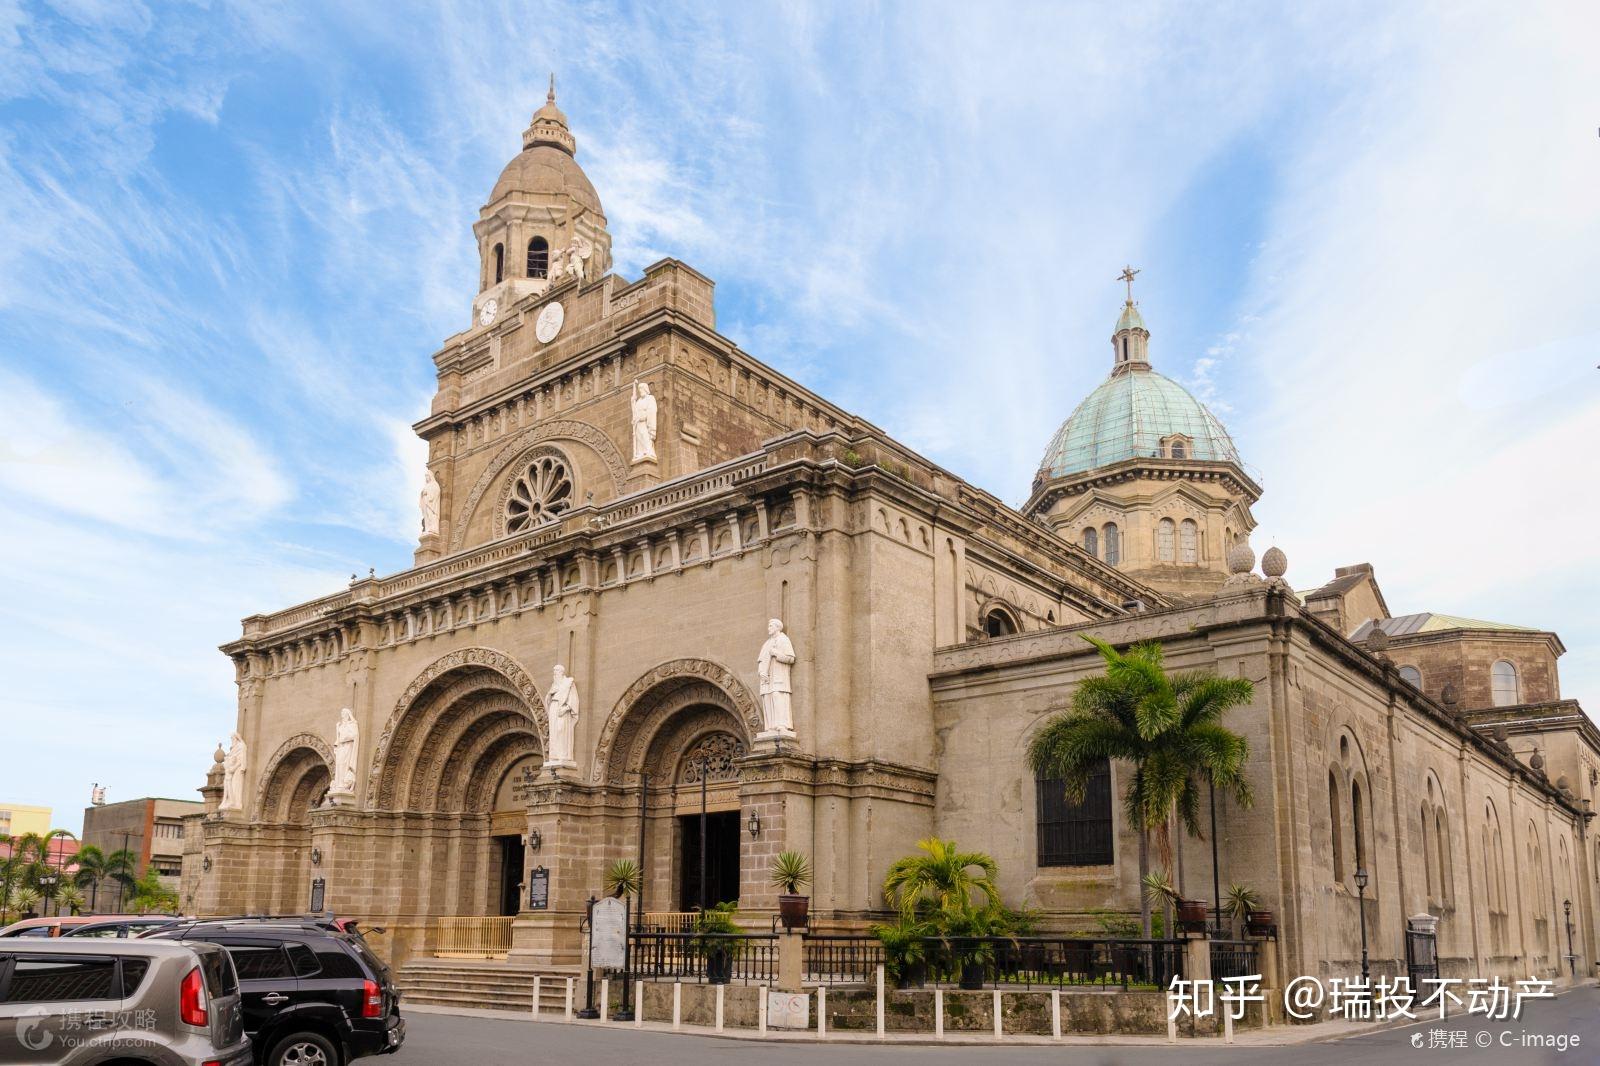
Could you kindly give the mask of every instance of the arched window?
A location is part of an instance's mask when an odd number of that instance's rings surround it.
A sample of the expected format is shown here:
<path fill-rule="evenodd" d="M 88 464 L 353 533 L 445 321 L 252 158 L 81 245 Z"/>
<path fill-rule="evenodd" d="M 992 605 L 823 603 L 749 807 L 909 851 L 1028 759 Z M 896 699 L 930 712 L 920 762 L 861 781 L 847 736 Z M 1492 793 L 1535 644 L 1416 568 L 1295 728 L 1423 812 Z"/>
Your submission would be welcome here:
<path fill-rule="evenodd" d="M 498 284 L 503 280 L 504 274 L 504 245 L 497 243 L 494 247 L 494 283 Z"/>
<path fill-rule="evenodd" d="M 1515 705 L 1521 702 L 1519 679 L 1516 667 L 1510 661 L 1498 660 L 1492 667 L 1491 680 L 1493 705 L 1498 707 Z"/>
<path fill-rule="evenodd" d="M 1082 532 L 1082 545 L 1087 552 L 1092 555 L 1099 557 L 1098 536 L 1097 530 L 1093 526 L 1085 528 Z"/>
<path fill-rule="evenodd" d="M 985 616 L 984 631 L 988 637 L 997 637 L 1015 634 L 1019 631 L 1016 622 L 1008 613 L 996 607 Z"/>
<path fill-rule="evenodd" d="M 1420 816 L 1423 858 L 1425 870 L 1425 879 L 1427 899 L 1431 902 L 1439 900 L 1439 872 L 1436 866 L 1436 850 L 1434 846 L 1434 818 L 1426 803 L 1421 806 Z"/>
<path fill-rule="evenodd" d="M 1187 564 L 1193 564 L 1198 562 L 1198 525 L 1191 519 L 1185 519 L 1180 526 L 1180 562 Z"/>
<path fill-rule="evenodd" d="M 1067 801 L 1062 778 L 1036 778 L 1037 806 L 1037 866 L 1042 867 L 1095 865 L 1110 865 L 1114 862 L 1111 787 L 1109 762 L 1102 758 L 1088 776 L 1083 803 L 1072 804 Z"/>
<path fill-rule="evenodd" d="M 1363 795 L 1359 782 L 1351 781 L 1351 807 L 1353 831 L 1354 857 L 1355 869 L 1359 871 L 1366 870 L 1370 877 L 1371 872 L 1367 866 Z"/>
<path fill-rule="evenodd" d="M 542 237 L 536 236 L 529 241 L 527 255 L 527 277 L 532 278 L 548 278 L 549 255 L 548 242 Z"/>
<path fill-rule="evenodd" d="M 1171 458 L 1178 459 L 1182 459 L 1187 457 L 1187 450 L 1183 440 L 1174 440 L 1170 446 L 1170 452 Z"/>
<path fill-rule="evenodd" d="M 1157 559 L 1162 562 L 1174 562 L 1176 557 L 1176 525 L 1171 518 L 1162 518 L 1157 526 Z"/>
<path fill-rule="evenodd" d="M 1333 878 L 1335 882 L 1345 881 L 1345 870 L 1342 831 L 1343 811 L 1339 800 L 1337 779 L 1334 772 L 1330 770 L 1328 777 L 1328 796 L 1331 837 L 1331 851 Z"/>
<path fill-rule="evenodd" d="M 1116 523 L 1106 523 L 1102 529 L 1102 534 L 1104 545 L 1104 559 L 1107 564 L 1116 565 L 1120 563 L 1120 530 Z"/>
<path fill-rule="evenodd" d="M 1422 684 L 1422 678 L 1419 670 L 1413 666 L 1407 665 L 1399 668 L 1399 676 L 1409 684 L 1416 688 L 1420 689 Z"/>

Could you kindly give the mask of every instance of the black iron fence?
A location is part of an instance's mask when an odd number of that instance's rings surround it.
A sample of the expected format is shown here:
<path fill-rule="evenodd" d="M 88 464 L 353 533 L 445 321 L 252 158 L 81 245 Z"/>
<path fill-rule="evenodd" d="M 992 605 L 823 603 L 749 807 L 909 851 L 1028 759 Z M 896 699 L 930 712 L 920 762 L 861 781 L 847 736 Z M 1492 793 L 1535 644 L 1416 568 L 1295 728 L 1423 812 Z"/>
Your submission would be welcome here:
<path fill-rule="evenodd" d="M 804 938 L 804 961 L 805 980 L 812 983 L 833 985 L 838 984 L 867 983 L 875 980 L 876 967 L 885 963 L 886 959 L 883 943 L 873 935 L 819 935 L 807 934 Z"/>
<path fill-rule="evenodd" d="M 1261 975 L 1259 955 L 1260 941 L 1212 939 L 1210 944 L 1211 975 L 1214 982 L 1226 979 Z"/>
<path fill-rule="evenodd" d="M 715 983 L 771 984 L 777 974 L 777 937 L 775 933 L 737 934 L 637 931 L 630 934 L 630 973 L 634 979 L 649 980 L 697 981 Z"/>

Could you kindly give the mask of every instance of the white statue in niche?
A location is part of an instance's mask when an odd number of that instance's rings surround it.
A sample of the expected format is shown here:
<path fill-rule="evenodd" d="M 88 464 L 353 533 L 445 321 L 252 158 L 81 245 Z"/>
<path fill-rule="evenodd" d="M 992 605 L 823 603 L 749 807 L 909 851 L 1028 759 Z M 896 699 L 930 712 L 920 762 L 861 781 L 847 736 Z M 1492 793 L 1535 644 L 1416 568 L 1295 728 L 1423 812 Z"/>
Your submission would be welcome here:
<path fill-rule="evenodd" d="M 549 723 L 549 748 L 544 763 L 544 767 L 569 768 L 577 766 L 574 759 L 576 726 L 579 714 L 579 698 L 574 679 L 568 676 L 563 666 L 558 664 L 553 667 L 553 682 L 546 699 L 546 707 Z"/>
<path fill-rule="evenodd" d="M 657 434 L 657 400 L 651 393 L 649 385 L 643 382 L 634 382 L 632 394 L 632 424 L 633 462 L 656 461 L 655 441 Z"/>
<path fill-rule="evenodd" d="M 425 481 L 420 497 L 421 525 L 423 535 L 436 535 L 439 531 L 441 488 L 431 468 L 425 467 Z"/>
<path fill-rule="evenodd" d="M 771 619 L 766 630 L 769 635 L 758 656 L 758 670 L 764 729 L 760 737 L 794 737 L 791 704 L 792 683 L 791 678 L 792 665 L 796 659 L 795 651 L 780 619 Z"/>
<path fill-rule="evenodd" d="M 218 809 L 225 811 L 243 811 L 244 783 L 247 759 L 247 746 L 238 732 L 232 732 L 230 744 L 223 761 L 224 774 L 223 795 Z"/>
<path fill-rule="evenodd" d="M 359 727 L 351 708 L 342 708 L 336 727 L 334 749 L 333 782 L 329 796 L 353 796 L 356 784 L 356 764 L 359 741 Z"/>

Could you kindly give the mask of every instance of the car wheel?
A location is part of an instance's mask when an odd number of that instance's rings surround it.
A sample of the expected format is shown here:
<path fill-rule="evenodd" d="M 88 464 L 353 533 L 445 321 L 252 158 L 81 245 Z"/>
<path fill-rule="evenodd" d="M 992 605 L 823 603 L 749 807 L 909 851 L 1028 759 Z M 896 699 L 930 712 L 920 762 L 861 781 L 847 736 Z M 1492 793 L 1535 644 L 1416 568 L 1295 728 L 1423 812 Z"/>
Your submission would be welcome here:
<path fill-rule="evenodd" d="M 319 1033 L 302 1032 L 289 1035 L 277 1042 L 267 1060 L 267 1066 L 339 1066 L 340 1057 L 333 1044 Z"/>

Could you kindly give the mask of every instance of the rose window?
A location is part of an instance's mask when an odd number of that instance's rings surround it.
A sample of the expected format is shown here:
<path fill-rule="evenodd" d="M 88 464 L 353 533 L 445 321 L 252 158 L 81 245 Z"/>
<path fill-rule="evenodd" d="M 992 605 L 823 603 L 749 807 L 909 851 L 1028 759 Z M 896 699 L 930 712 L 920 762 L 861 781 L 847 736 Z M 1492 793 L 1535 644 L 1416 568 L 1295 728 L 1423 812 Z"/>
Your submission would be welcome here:
<path fill-rule="evenodd" d="M 572 506 L 573 482 L 565 463 L 558 457 L 548 455 L 534 458 L 512 484 L 506 505 L 506 529 L 508 533 L 518 533 L 555 519 Z"/>

